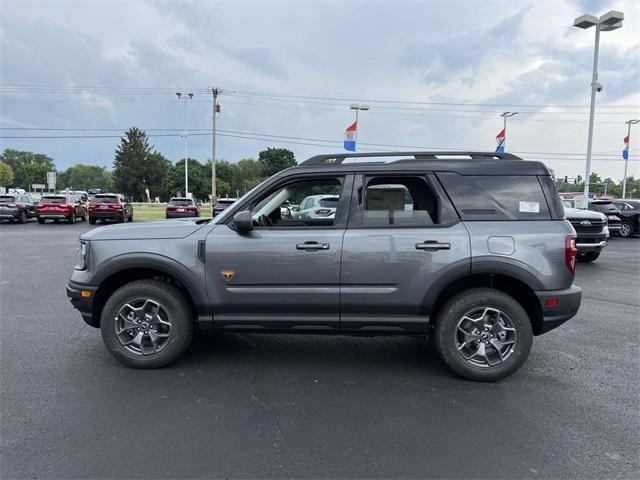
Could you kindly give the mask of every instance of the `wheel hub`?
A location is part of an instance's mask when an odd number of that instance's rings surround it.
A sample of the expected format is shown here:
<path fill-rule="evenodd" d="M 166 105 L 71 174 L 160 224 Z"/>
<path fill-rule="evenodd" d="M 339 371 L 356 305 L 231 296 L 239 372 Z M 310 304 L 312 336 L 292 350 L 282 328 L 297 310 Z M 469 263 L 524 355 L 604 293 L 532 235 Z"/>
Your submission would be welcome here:
<path fill-rule="evenodd" d="M 503 312 L 495 308 L 487 307 L 480 307 L 467 312 L 458 322 L 454 336 L 458 353 L 467 363 L 476 367 L 488 368 L 504 362 L 513 354 L 517 340 L 517 333 L 514 322 Z"/>
<path fill-rule="evenodd" d="M 150 299 L 138 298 L 125 303 L 119 308 L 114 320 L 114 326 L 117 338 L 126 350 L 137 355 L 152 355 L 160 351 L 168 344 L 172 329 L 166 309 L 159 303 Z"/>

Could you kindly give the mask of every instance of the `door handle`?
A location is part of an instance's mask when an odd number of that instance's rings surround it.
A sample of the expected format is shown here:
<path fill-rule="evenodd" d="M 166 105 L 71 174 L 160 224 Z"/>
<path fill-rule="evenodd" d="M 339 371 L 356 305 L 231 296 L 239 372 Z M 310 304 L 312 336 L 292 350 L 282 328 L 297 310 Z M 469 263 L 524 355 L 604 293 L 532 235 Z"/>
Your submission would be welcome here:
<path fill-rule="evenodd" d="M 317 250 L 327 250 L 330 248 L 330 244 L 326 243 L 310 242 L 306 242 L 304 243 L 300 243 L 296 245 L 296 249 L 299 250 L 308 250 L 312 251 Z"/>
<path fill-rule="evenodd" d="M 416 243 L 415 248 L 419 250 L 431 251 L 440 250 L 449 250 L 451 247 L 450 243 L 441 243 L 437 241 L 431 240 L 430 241 L 426 241 L 422 243 Z"/>

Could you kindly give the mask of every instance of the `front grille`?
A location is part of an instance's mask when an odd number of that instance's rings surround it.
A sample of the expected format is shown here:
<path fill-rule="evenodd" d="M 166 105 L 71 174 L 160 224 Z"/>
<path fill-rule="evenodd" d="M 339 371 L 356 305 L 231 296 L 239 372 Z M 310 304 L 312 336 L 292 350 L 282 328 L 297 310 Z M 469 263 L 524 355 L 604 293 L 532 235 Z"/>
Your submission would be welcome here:
<path fill-rule="evenodd" d="M 605 223 L 597 222 L 592 222 L 591 221 L 592 225 L 586 226 L 581 225 L 580 222 L 575 222 L 571 221 L 572 225 L 576 231 L 576 233 L 598 233 L 602 232 L 603 227 Z"/>

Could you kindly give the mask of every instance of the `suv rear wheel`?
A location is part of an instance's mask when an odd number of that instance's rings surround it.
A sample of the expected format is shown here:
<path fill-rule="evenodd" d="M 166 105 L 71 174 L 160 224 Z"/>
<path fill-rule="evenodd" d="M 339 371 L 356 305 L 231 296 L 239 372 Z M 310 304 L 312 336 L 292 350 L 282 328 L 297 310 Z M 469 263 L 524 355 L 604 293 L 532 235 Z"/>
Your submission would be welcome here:
<path fill-rule="evenodd" d="M 628 238 L 633 236 L 633 226 L 631 222 L 625 220 L 625 221 L 622 222 L 620 232 L 619 231 L 620 236 L 624 238 Z"/>
<path fill-rule="evenodd" d="M 191 342 L 194 331 L 194 321 L 191 315 L 191 309 L 183 294 L 174 287 L 162 281 L 149 279 L 132 282 L 115 291 L 107 301 L 103 309 L 100 326 L 104 343 L 115 358 L 125 365 L 135 368 L 156 368 L 168 365 L 182 355 Z"/>
<path fill-rule="evenodd" d="M 497 381 L 515 373 L 527 359 L 532 345 L 532 328 L 530 320 L 524 309 L 515 299 L 500 291 L 487 288 L 475 288 L 460 292 L 447 301 L 440 311 L 436 320 L 435 333 L 436 346 L 441 358 L 454 372 L 467 379 L 479 381 Z"/>

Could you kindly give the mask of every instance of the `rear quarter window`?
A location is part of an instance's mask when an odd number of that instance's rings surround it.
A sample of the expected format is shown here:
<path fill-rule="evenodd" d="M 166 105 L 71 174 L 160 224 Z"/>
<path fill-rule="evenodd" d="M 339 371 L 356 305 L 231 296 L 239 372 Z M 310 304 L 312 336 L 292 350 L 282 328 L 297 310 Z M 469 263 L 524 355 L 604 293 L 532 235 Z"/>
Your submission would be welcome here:
<path fill-rule="evenodd" d="M 537 176 L 477 175 L 464 175 L 446 172 L 437 175 L 451 199 L 462 220 L 550 220 L 551 216 L 548 204 Z"/>

